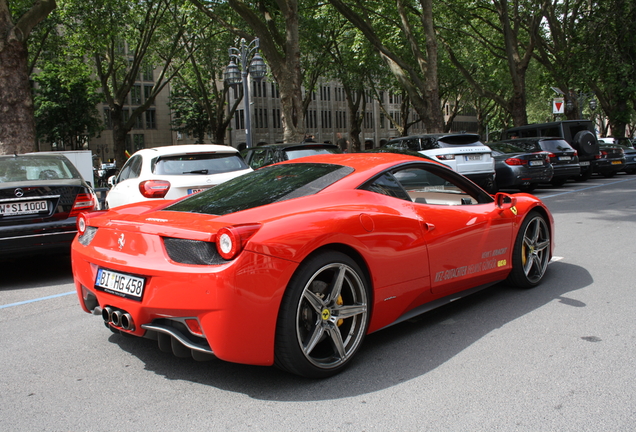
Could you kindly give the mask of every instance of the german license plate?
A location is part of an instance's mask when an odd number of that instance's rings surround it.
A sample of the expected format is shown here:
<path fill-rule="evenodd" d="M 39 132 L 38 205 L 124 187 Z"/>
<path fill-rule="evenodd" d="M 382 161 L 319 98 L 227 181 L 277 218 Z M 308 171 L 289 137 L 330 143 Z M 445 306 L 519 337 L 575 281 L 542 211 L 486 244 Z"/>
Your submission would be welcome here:
<path fill-rule="evenodd" d="M 477 161 L 481 160 L 481 155 L 465 155 L 466 161 Z"/>
<path fill-rule="evenodd" d="M 208 188 L 192 188 L 187 190 L 188 192 L 188 194 L 192 194 L 200 192 L 205 190 Z"/>
<path fill-rule="evenodd" d="M 580 166 L 589 166 L 590 164 L 590 162 L 588 161 L 580 161 Z"/>
<path fill-rule="evenodd" d="M 564 161 L 568 161 L 572 159 L 570 156 L 562 156 L 557 158 L 559 159 L 557 160 Z"/>
<path fill-rule="evenodd" d="M 11 203 L 6 203 L 0 204 L 0 214 L 7 215 L 16 215 L 33 214 L 48 211 L 48 203 L 44 200 L 39 201 L 26 201 Z"/>
<path fill-rule="evenodd" d="M 620 161 L 612 161 L 611 164 L 613 165 L 617 165 L 623 163 Z"/>
<path fill-rule="evenodd" d="M 543 165 L 543 161 L 537 160 L 531 160 L 533 161 L 529 161 L 529 165 L 532 166 L 539 166 Z"/>
<path fill-rule="evenodd" d="M 140 300 L 143 293 L 145 282 L 144 278 L 100 268 L 98 271 L 95 284 L 96 288 L 101 289 L 107 292 L 129 298 Z"/>

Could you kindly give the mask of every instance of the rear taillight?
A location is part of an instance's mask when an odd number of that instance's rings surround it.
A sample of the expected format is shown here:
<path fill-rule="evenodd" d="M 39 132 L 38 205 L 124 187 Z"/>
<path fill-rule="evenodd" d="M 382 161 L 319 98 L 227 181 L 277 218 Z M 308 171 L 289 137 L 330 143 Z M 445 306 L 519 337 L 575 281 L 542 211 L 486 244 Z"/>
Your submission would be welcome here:
<path fill-rule="evenodd" d="M 217 250 L 223 259 L 230 260 L 236 257 L 243 249 L 249 238 L 255 234 L 260 228 L 261 224 L 248 224 L 244 225 L 238 225 L 221 228 L 216 235 L 216 244 Z"/>
<path fill-rule="evenodd" d="M 81 193 L 76 195 L 75 201 L 71 210 L 69 217 L 73 217 L 77 216 L 80 212 L 85 211 L 92 211 L 97 209 L 97 202 L 94 195 L 90 193 Z"/>
<path fill-rule="evenodd" d="M 170 188 L 170 184 L 168 181 L 160 180 L 147 180 L 139 183 L 139 190 L 142 195 L 147 198 L 164 198 L 168 192 Z"/>
<path fill-rule="evenodd" d="M 86 214 L 82 212 L 78 216 L 76 222 L 77 228 L 79 235 L 83 235 L 85 232 L 88 225 L 87 221 Z"/>
<path fill-rule="evenodd" d="M 445 155 L 434 155 L 440 160 L 453 160 L 455 159 L 455 155 L 453 154 L 447 154 Z"/>
<path fill-rule="evenodd" d="M 527 160 L 523 160 L 518 158 L 509 158 L 504 161 L 507 165 L 513 166 L 517 166 L 524 165 L 528 163 Z"/>

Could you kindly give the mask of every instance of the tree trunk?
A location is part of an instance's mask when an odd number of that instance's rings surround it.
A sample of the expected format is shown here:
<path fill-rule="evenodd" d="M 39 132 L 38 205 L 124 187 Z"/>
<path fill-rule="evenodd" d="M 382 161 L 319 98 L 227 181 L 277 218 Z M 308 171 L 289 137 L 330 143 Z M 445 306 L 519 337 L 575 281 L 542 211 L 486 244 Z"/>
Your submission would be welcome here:
<path fill-rule="evenodd" d="M 7 0 L 0 0 L 0 154 L 22 153 L 37 150 L 33 102 L 29 78 L 27 41 L 33 27 L 47 17 L 52 10 L 56 7 L 55 0 L 39 0 L 14 24 L 11 18 Z"/>
<path fill-rule="evenodd" d="M 15 40 L 11 41 L 4 40 L 0 52 L 0 154 L 24 153 L 36 151 L 36 132 L 34 116 L 34 109 L 28 71 L 28 57 L 26 45 Z M 0 27 L 0 35 L 5 33 Z"/>

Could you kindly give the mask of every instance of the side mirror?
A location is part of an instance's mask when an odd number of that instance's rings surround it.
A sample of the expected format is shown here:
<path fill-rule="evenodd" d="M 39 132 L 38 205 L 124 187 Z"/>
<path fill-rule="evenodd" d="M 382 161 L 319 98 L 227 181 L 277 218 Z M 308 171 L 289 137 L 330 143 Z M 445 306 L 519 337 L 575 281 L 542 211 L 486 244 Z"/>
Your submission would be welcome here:
<path fill-rule="evenodd" d="M 498 192 L 495 196 L 495 201 L 497 206 L 502 210 L 509 209 L 516 206 L 517 198 L 506 193 Z"/>
<path fill-rule="evenodd" d="M 107 182 L 110 188 L 114 187 L 117 183 L 117 176 L 115 175 L 109 177 Z"/>

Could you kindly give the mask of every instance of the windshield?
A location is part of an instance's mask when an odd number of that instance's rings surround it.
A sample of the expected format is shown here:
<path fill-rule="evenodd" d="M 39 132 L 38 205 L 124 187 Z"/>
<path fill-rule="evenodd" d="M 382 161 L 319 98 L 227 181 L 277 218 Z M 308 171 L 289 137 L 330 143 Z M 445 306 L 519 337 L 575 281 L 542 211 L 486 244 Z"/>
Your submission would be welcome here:
<path fill-rule="evenodd" d="M 198 213 L 216 215 L 223 215 L 291 199 L 315 194 L 354 171 L 353 168 L 330 164 L 300 164 L 271 165 L 221 184 L 204 192 L 199 193 L 166 208 L 166 210 Z"/>
<path fill-rule="evenodd" d="M 0 159 L 0 182 L 14 182 L 36 180 L 81 179 L 81 176 L 75 167 L 68 161 L 64 158 L 48 157 L 18 157 L 4 158 Z"/>
<path fill-rule="evenodd" d="M 247 165 L 238 153 L 198 153 L 196 154 L 175 155 L 163 156 L 153 159 L 151 166 L 152 174 L 161 175 L 173 175 L 196 174 L 206 175 L 236 171 L 240 170 L 247 169 Z"/>

